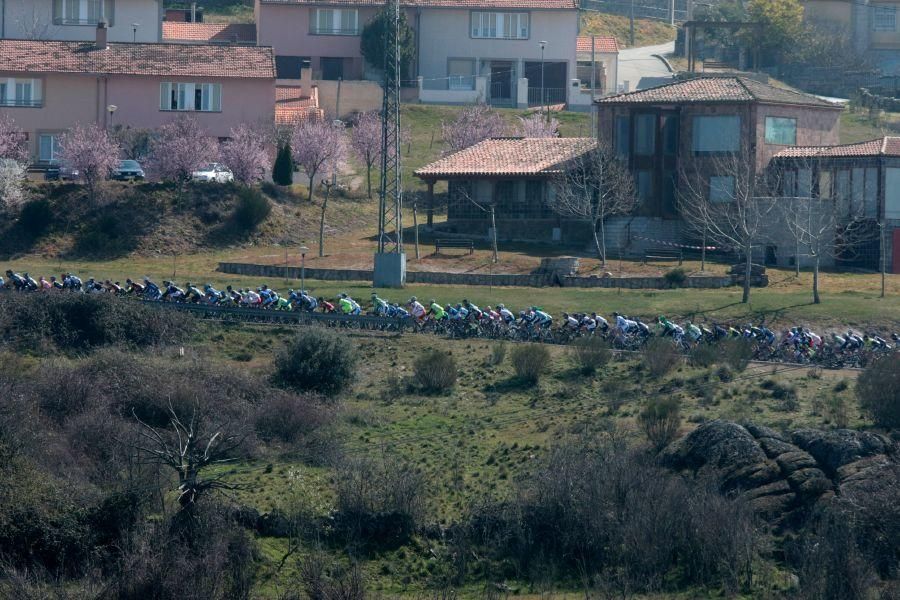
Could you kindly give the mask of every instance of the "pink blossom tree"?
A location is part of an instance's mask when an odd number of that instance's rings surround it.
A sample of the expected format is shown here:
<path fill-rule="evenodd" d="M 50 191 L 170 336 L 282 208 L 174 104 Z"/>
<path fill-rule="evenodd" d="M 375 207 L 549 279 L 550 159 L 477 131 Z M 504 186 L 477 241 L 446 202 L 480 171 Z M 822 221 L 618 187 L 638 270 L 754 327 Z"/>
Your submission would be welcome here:
<path fill-rule="evenodd" d="M 442 136 L 449 152 L 455 152 L 471 146 L 489 138 L 502 136 L 506 134 L 507 126 L 502 116 L 483 103 L 463 109 L 454 121 L 447 123 L 442 123 Z"/>
<path fill-rule="evenodd" d="M 221 146 L 221 158 L 225 165 L 230 168 L 236 181 L 246 185 L 250 185 L 261 181 L 271 169 L 272 162 L 271 151 L 269 140 L 264 132 L 242 123 L 236 128 L 232 128 L 230 132 L 230 139 Z"/>
<path fill-rule="evenodd" d="M 7 114 L 0 117 L 0 159 L 12 160 L 18 163 L 24 164 L 29 161 L 29 153 L 28 149 L 27 136 L 23 130 L 17 126 L 11 116 Z"/>
<path fill-rule="evenodd" d="M 340 162 L 346 159 L 345 139 L 342 127 L 337 126 L 330 122 L 307 120 L 296 127 L 292 133 L 291 146 L 294 162 L 304 170 L 309 179 L 309 189 L 308 202 L 312 202 L 315 177 L 320 174 L 327 176 L 336 171 Z"/>
<path fill-rule="evenodd" d="M 518 117 L 519 123 L 517 129 L 517 135 L 521 137 L 530 138 L 542 138 L 559 137 L 559 121 L 554 118 L 547 119 L 539 113 L 536 112 L 526 117 Z"/>
<path fill-rule="evenodd" d="M 217 141 L 206 133 L 195 119 L 185 114 L 159 128 L 150 145 L 150 158 L 149 165 L 152 172 L 162 179 L 179 183 L 180 189 L 191 179 L 192 173 L 211 161 L 215 161 L 220 154 Z"/>
<path fill-rule="evenodd" d="M 372 199 L 372 168 L 381 158 L 382 127 L 380 115 L 376 112 L 367 112 L 359 115 L 350 133 L 350 141 L 352 149 L 357 158 L 366 165 L 367 173 L 367 187 L 368 197 Z"/>
<path fill-rule="evenodd" d="M 89 198 L 92 203 L 95 199 L 96 189 L 97 184 L 108 179 L 113 170 L 117 168 L 121 151 L 120 147 L 108 134 L 106 130 L 94 124 L 88 125 L 77 124 L 61 136 L 59 157 L 60 161 L 77 172 L 87 186 Z"/>

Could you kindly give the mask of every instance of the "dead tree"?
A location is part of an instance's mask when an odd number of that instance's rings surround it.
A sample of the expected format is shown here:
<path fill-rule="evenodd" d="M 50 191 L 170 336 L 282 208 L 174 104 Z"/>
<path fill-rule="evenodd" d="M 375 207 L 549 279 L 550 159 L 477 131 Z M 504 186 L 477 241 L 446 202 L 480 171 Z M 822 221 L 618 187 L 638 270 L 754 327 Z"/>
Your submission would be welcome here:
<path fill-rule="evenodd" d="M 742 303 L 749 303 L 753 250 L 763 243 L 768 229 L 772 224 L 773 200 L 768 197 L 766 184 L 757 176 L 753 156 L 735 152 L 696 160 L 680 170 L 680 178 L 682 183 L 678 202 L 682 218 L 695 233 L 712 239 L 717 246 L 730 249 L 742 255 L 744 260 L 744 270 Z"/>
<path fill-rule="evenodd" d="M 151 461 L 175 471 L 178 477 L 178 502 L 182 509 L 191 509 L 202 495 L 210 491 L 220 489 L 235 489 L 234 485 L 223 480 L 227 472 L 207 476 L 205 472 L 212 468 L 232 463 L 237 459 L 236 453 L 245 444 L 246 434 L 230 431 L 230 423 L 214 424 L 198 401 L 191 407 L 189 418 L 185 420 L 170 402 L 168 406 L 168 427 L 164 429 L 150 426 L 133 413 L 140 426 L 138 432 L 141 440 L 135 447 Z"/>
<path fill-rule="evenodd" d="M 567 162 L 555 182 L 555 197 L 547 200 L 549 208 L 562 217 L 589 220 L 597 256 L 604 267 L 607 262 L 605 220 L 610 216 L 629 213 L 636 205 L 636 198 L 634 180 L 627 168 L 607 145 L 601 142 L 579 156 Z"/>

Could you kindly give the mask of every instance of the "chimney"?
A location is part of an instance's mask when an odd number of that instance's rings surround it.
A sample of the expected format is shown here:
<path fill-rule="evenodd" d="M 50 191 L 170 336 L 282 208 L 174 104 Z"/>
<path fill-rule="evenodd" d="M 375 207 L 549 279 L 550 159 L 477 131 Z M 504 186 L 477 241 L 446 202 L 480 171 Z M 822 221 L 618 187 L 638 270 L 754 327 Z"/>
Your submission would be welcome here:
<path fill-rule="evenodd" d="M 96 49 L 103 50 L 107 49 L 108 45 L 107 41 L 108 33 L 107 23 L 105 21 L 101 21 L 97 23 L 96 36 Z"/>

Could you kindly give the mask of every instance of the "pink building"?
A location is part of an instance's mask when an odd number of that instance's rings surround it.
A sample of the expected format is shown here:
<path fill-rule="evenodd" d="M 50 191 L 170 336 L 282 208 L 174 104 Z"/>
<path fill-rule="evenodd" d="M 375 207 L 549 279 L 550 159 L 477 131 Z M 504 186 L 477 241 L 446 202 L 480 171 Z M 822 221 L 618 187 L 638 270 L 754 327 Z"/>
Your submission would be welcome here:
<path fill-rule="evenodd" d="M 190 113 L 213 137 L 226 138 L 232 127 L 242 123 L 274 123 L 276 93 L 274 60 L 271 48 L 254 46 L 179 44 L 106 43 L 104 27 L 99 27 L 96 42 L 0 40 L 0 111 L 11 116 L 27 133 L 35 162 L 44 163 L 54 159 L 59 134 L 77 123 L 97 123 L 104 127 L 123 126 L 138 128 L 156 128 L 183 113 Z"/>

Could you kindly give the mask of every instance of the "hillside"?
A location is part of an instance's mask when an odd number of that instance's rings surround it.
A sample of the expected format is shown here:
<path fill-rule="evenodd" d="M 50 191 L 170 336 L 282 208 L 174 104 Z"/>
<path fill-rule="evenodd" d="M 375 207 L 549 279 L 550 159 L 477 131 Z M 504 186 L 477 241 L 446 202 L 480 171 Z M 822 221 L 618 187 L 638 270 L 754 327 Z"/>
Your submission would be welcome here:
<path fill-rule="evenodd" d="M 631 47 L 630 38 L 630 19 L 625 16 L 594 12 L 583 11 L 581 17 L 581 34 L 586 35 L 611 36 L 616 38 L 621 48 Z M 675 40 L 675 30 L 669 25 L 660 21 L 648 19 L 635 19 L 635 47 L 657 45 Z"/>

